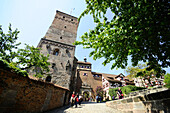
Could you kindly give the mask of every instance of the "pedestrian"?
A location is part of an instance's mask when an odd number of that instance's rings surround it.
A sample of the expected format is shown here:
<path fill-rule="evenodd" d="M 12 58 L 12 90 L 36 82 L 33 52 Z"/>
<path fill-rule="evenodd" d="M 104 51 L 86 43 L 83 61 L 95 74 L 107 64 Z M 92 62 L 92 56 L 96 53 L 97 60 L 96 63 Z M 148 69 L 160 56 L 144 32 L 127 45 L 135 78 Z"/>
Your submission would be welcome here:
<path fill-rule="evenodd" d="M 112 100 L 115 100 L 114 94 L 112 97 Z"/>
<path fill-rule="evenodd" d="M 75 97 L 75 108 L 77 108 L 77 105 L 79 101 L 79 94 L 77 93 Z"/>
<path fill-rule="evenodd" d="M 75 92 L 73 91 L 71 98 L 70 102 L 71 100 L 71 107 L 75 106 L 74 105 L 75 99 Z"/>
<path fill-rule="evenodd" d="M 121 99 L 123 98 L 123 94 L 120 88 L 119 87 L 117 93 L 119 97 L 119 99 Z"/>
<path fill-rule="evenodd" d="M 96 98 L 97 104 L 99 100 L 99 96 L 97 94 Z"/>
<path fill-rule="evenodd" d="M 79 95 L 79 105 L 81 105 L 82 99 L 82 95 Z"/>

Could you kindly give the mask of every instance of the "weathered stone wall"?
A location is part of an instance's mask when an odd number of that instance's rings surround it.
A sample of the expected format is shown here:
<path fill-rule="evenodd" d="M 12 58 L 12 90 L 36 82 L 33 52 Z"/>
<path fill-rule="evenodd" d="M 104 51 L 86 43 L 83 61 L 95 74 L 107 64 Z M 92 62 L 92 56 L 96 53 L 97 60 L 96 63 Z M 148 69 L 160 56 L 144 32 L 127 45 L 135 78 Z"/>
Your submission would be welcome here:
<path fill-rule="evenodd" d="M 169 89 L 163 91 L 158 89 L 155 90 L 148 94 L 146 92 L 145 95 L 130 96 L 130 97 L 124 99 L 111 101 L 107 102 L 106 105 L 113 108 L 114 109 L 120 111 L 118 112 L 129 113 L 169 113 L 170 111 L 170 90 L 167 90 Z"/>
<path fill-rule="evenodd" d="M 21 76 L 14 73 L 9 72 L 2 69 L 0 69 L 0 113 L 18 113 L 37 112 L 41 112 L 49 110 L 63 106 L 64 104 L 68 104 L 69 97 L 69 90 L 65 88 L 60 87 L 50 83 L 47 83 L 40 81 L 29 79 L 31 78 Z"/>

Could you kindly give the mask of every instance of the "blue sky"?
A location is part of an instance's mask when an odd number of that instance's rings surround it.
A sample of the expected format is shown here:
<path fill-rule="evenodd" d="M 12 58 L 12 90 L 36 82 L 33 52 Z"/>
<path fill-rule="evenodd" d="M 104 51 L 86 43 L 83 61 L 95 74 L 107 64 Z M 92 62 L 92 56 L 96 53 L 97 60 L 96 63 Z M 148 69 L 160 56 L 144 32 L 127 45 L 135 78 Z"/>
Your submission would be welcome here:
<path fill-rule="evenodd" d="M 22 43 L 21 47 L 23 47 L 24 43 L 26 43 L 30 45 L 37 46 L 37 45 L 40 40 L 44 36 L 52 22 L 54 18 L 56 11 L 57 10 L 70 14 L 76 17 L 79 17 L 86 7 L 85 0 L 0 0 L 0 24 L 5 32 L 8 30 L 8 26 L 10 22 L 12 25 L 13 31 L 16 27 L 20 32 L 18 36 L 19 36 L 18 42 Z M 99 59 L 95 61 L 94 61 L 92 57 L 89 57 L 89 52 L 90 54 L 91 49 L 83 49 L 82 46 L 77 46 L 76 49 L 75 56 L 79 59 L 77 60 L 83 61 L 84 56 L 86 56 L 88 61 L 92 63 L 92 70 L 96 72 L 99 72 L 113 74 L 118 74 L 122 73 L 126 75 L 125 71 L 122 69 L 117 69 L 110 70 L 112 63 L 109 64 L 105 66 L 101 65 L 104 60 L 105 59 Z M 80 36 L 85 32 L 87 32 L 95 27 L 95 25 L 91 16 L 89 15 L 88 15 L 84 17 L 80 21 L 77 33 L 77 40 L 80 40 Z M 165 70 L 170 73 L 170 67 Z M 130 59 L 129 62 L 129 67 L 131 64 Z M 108 16 L 112 15 L 108 13 Z"/>

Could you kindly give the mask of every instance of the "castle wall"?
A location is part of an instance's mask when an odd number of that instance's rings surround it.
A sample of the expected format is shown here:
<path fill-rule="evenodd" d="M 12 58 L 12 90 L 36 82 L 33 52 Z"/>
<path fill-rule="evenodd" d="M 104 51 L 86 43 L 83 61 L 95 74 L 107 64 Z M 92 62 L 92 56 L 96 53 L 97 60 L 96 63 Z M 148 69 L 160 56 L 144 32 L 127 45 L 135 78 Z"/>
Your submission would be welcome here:
<path fill-rule="evenodd" d="M 21 76 L 11 72 L 7 71 L 3 69 L 0 69 L 0 112 L 5 113 L 21 113 L 41 112 L 49 110 L 63 106 L 64 104 L 68 104 L 69 100 L 69 90 L 65 88 L 60 87 L 50 83 L 46 83 L 41 81 L 33 80 L 27 77 Z"/>

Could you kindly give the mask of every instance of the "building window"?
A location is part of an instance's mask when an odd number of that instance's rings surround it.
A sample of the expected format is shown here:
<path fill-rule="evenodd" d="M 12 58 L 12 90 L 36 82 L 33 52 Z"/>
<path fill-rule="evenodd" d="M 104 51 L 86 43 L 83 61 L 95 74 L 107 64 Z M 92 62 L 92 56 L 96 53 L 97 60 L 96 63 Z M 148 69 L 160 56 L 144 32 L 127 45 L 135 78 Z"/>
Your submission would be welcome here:
<path fill-rule="evenodd" d="M 62 36 L 59 38 L 62 39 Z"/>
<path fill-rule="evenodd" d="M 84 66 L 79 66 L 82 68 L 84 68 Z"/>
<path fill-rule="evenodd" d="M 51 76 L 47 76 L 45 81 L 47 82 L 51 82 Z"/>
<path fill-rule="evenodd" d="M 51 49 L 51 48 L 49 44 L 47 45 L 46 46 L 47 50 L 50 55 Z"/>
<path fill-rule="evenodd" d="M 69 51 L 69 50 L 66 49 L 66 54 L 69 56 L 67 57 L 71 57 L 71 55 Z"/>
<path fill-rule="evenodd" d="M 65 16 L 62 17 L 65 18 Z"/>
<path fill-rule="evenodd" d="M 87 66 L 87 68 L 90 68 L 90 66 Z"/>
<path fill-rule="evenodd" d="M 65 24 L 64 28 L 67 28 Z"/>
<path fill-rule="evenodd" d="M 73 19 L 70 20 L 73 21 Z"/>
<path fill-rule="evenodd" d="M 56 65 L 55 63 L 52 63 L 52 68 L 54 69 Z"/>
<path fill-rule="evenodd" d="M 83 76 L 87 76 L 87 73 L 84 73 Z"/>
<path fill-rule="evenodd" d="M 93 77 L 101 77 L 98 75 L 93 75 Z"/>
<path fill-rule="evenodd" d="M 86 68 L 86 66 L 83 67 Z"/>
<path fill-rule="evenodd" d="M 53 55 L 54 55 L 58 56 L 59 54 L 59 49 L 55 49 L 53 53 Z"/>
<path fill-rule="evenodd" d="M 106 87 L 110 86 L 108 85 L 110 84 L 106 83 Z"/>

